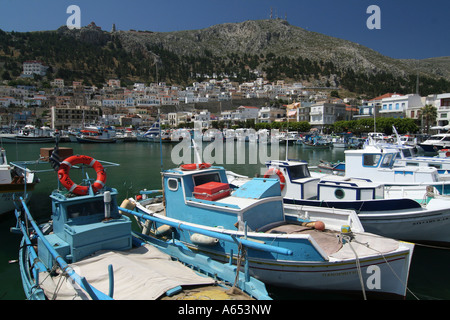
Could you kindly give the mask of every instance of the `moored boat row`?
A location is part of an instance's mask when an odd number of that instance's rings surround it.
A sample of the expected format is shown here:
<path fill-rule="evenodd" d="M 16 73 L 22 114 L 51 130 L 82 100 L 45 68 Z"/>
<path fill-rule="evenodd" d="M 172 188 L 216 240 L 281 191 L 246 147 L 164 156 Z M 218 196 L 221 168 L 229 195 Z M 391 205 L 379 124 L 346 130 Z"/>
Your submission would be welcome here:
<path fill-rule="evenodd" d="M 38 231 L 26 240 L 28 234 L 23 233 L 24 243 L 36 241 L 41 245 L 41 252 L 25 251 L 25 244 L 19 256 L 42 262 L 33 264 L 22 258 L 24 282 L 29 281 L 25 291 L 34 286 L 40 277 L 36 266 L 49 272 L 49 266 L 59 262 L 50 249 L 62 250 L 65 261 L 58 266 L 63 270 L 74 260 L 93 262 L 97 258 L 98 243 L 104 243 L 108 253 L 137 252 L 139 257 L 145 257 L 141 250 L 149 252 L 149 247 L 166 248 L 176 251 L 182 250 L 191 267 L 201 261 L 214 261 L 214 267 L 206 263 L 199 267 L 207 274 L 216 267 L 227 286 L 233 286 L 232 276 L 242 269 L 242 278 L 258 284 L 257 292 L 249 290 L 256 285 L 245 282 L 234 283 L 252 298 L 267 299 L 264 284 L 310 290 L 325 290 L 361 293 L 365 297 L 378 296 L 405 297 L 414 245 L 403 241 L 449 243 L 445 233 L 449 202 L 436 188 L 425 188 L 430 184 L 390 186 L 354 177 L 327 176 L 310 173 L 306 162 L 284 161 L 272 161 L 267 164 L 271 172 L 267 177 L 232 181 L 224 168 L 213 166 L 183 166 L 163 171 L 162 196 L 154 196 L 152 192 L 143 192 L 142 199 L 130 198 L 119 207 L 114 189 L 95 185 L 100 178 L 84 180 L 86 194 L 73 194 L 77 188 L 66 184 L 67 191 L 52 193 L 51 198 L 55 205 L 52 215 L 52 228 L 60 222 L 60 231 L 38 235 Z M 141 234 L 130 232 L 131 243 L 139 243 L 139 247 L 107 245 L 108 241 L 101 239 L 88 230 L 100 230 L 106 224 L 127 224 L 127 216 L 133 216 L 142 228 Z M 127 299 L 119 293 L 130 289 L 114 285 L 110 278 L 120 279 L 120 272 L 113 276 L 106 276 L 100 288 L 74 275 L 71 279 L 87 292 L 76 298 Z M 23 222 L 24 212 L 28 216 L 26 203 L 22 203 L 22 208 L 17 210 L 18 230 Z M 49 289 L 39 286 L 41 294 L 32 298 L 49 298 Z M 101 262 L 101 266 L 92 264 L 92 268 L 107 270 L 109 262 Z M 106 293 L 112 285 L 118 290 L 112 295 Z M 69 267 L 75 269 L 84 266 L 82 262 Z M 44 237 L 50 239 L 49 244 L 39 242 Z M 115 194 L 112 202 L 105 194 Z M 85 235 L 80 236 L 80 229 L 86 230 Z M 120 238 L 124 231 L 114 232 Z M 147 297 L 154 297 L 152 293 L 143 293 Z M 77 246 L 77 240 L 87 245 Z M 140 277 L 152 277 L 145 272 Z"/>

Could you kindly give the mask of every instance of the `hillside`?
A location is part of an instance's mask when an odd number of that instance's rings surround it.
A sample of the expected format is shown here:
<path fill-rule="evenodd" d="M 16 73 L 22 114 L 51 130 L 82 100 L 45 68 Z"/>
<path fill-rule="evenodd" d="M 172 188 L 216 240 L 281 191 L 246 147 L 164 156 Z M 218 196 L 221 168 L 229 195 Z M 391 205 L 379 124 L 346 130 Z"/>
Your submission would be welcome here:
<path fill-rule="evenodd" d="M 182 86 L 215 74 L 219 77 L 227 77 L 240 82 L 253 80 L 262 75 L 271 81 L 279 79 L 302 82 L 306 85 L 339 87 L 366 97 L 372 97 L 386 92 L 415 93 L 418 65 L 420 70 L 420 94 L 425 95 L 432 93 L 450 92 L 450 57 L 436 58 L 418 61 L 392 59 L 359 44 L 313 32 L 291 25 L 287 21 L 278 19 L 221 24 L 204 29 L 172 32 L 128 31 L 105 32 L 92 25 L 76 30 L 70 30 L 64 26 L 55 31 L 19 33 L 0 32 L 0 77 L 13 79 L 19 75 L 22 61 L 40 59 L 50 66 L 49 78 L 61 77 L 67 80 L 82 80 L 86 83 L 100 85 L 110 78 L 120 78 L 123 83 L 163 81 Z"/>

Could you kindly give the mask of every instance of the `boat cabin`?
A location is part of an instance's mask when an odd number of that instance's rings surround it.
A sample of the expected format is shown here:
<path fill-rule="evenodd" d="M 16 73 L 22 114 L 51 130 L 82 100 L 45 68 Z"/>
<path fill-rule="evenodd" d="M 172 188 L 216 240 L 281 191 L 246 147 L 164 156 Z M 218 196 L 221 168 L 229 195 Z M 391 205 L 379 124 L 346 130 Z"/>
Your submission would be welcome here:
<path fill-rule="evenodd" d="M 380 199 L 384 198 L 384 185 L 372 182 L 366 179 L 351 178 L 335 175 L 324 175 L 321 177 L 312 177 L 308 167 L 308 163 L 304 161 L 291 161 L 270 160 L 265 163 L 271 173 L 276 172 L 280 178 L 285 180 L 285 186 L 282 191 L 283 199 L 304 200 L 350 201 L 365 200 Z"/>
<path fill-rule="evenodd" d="M 100 250 L 125 250 L 130 249 L 132 244 L 131 235 L 131 220 L 125 216 L 120 215 L 118 211 L 116 198 L 118 190 L 110 188 L 106 188 L 96 195 L 90 194 L 83 196 L 71 196 L 60 191 L 55 191 L 49 196 L 52 200 L 52 209 L 53 233 L 46 235 L 46 239 L 50 243 L 63 259 L 69 262 L 76 262 L 93 253 Z M 46 266 L 50 268 L 53 264 L 53 257 L 39 237 L 38 242 L 38 250 L 39 256 Z"/>
<path fill-rule="evenodd" d="M 366 148 L 357 150 L 345 150 L 345 176 L 350 177 L 363 177 L 375 181 L 382 181 L 386 184 L 395 183 L 434 183 L 440 180 L 436 169 L 431 167 L 415 166 L 406 166 L 402 167 L 394 166 L 398 153 L 397 149 L 391 148 L 380 148 L 373 146 L 366 146 Z"/>
<path fill-rule="evenodd" d="M 245 224 L 250 231 L 262 231 L 270 225 L 282 223 L 285 221 L 279 181 L 274 179 L 255 178 L 246 182 L 236 190 L 232 190 L 228 182 L 225 168 L 213 166 L 208 168 L 193 170 L 171 169 L 163 172 L 164 182 L 163 180 L 166 209 L 166 215 L 171 218 L 178 219 L 191 223 L 196 223 L 212 227 L 222 227 L 226 229 L 233 229 L 244 230 Z"/>

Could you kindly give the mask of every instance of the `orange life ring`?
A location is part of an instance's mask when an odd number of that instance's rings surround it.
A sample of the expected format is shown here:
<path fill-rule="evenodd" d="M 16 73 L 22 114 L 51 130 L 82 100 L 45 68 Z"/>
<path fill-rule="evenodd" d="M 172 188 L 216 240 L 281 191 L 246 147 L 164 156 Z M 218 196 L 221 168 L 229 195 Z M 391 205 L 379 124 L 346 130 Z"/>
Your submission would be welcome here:
<path fill-rule="evenodd" d="M 283 190 L 286 184 L 286 181 L 284 176 L 282 172 L 278 169 L 271 168 L 265 173 L 264 178 L 268 178 L 273 175 L 276 174 L 279 178 L 281 191 Z"/>
<path fill-rule="evenodd" d="M 64 160 L 60 165 L 58 172 L 58 176 L 59 180 L 64 187 L 71 192 L 78 195 L 88 195 L 89 186 L 81 186 L 75 183 L 70 179 L 69 174 L 70 169 L 73 165 L 80 164 L 84 164 L 92 168 L 96 171 L 97 175 L 96 179 L 92 186 L 94 193 L 98 192 L 104 187 L 106 180 L 106 173 L 103 167 L 100 162 L 96 160 L 91 157 L 83 155 L 74 155 Z"/>
<path fill-rule="evenodd" d="M 441 152 L 445 152 L 445 156 L 448 157 L 450 157 L 450 150 L 448 149 L 441 149 Z"/>
<path fill-rule="evenodd" d="M 185 164 L 180 166 L 182 170 L 194 170 L 205 169 L 211 167 L 211 164 L 209 163 L 193 163 L 191 164 Z"/>

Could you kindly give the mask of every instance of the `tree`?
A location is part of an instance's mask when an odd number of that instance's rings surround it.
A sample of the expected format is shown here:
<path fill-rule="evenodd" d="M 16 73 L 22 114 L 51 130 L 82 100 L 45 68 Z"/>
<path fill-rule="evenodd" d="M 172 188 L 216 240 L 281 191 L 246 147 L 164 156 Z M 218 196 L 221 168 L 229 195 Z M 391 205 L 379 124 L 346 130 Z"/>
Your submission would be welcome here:
<path fill-rule="evenodd" d="M 422 118 L 422 120 L 425 120 L 426 132 L 429 133 L 430 122 L 433 123 L 436 121 L 437 115 L 437 108 L 431 105 L 427 104 L 419 110 L 419 118 Z"/>
<path fill-rule="evenodd" d="M 2 78 L 5 80 L 10 80 L 12 79 L 8 71 L 6 70 L 5 70 L 2 75 Z"/>

